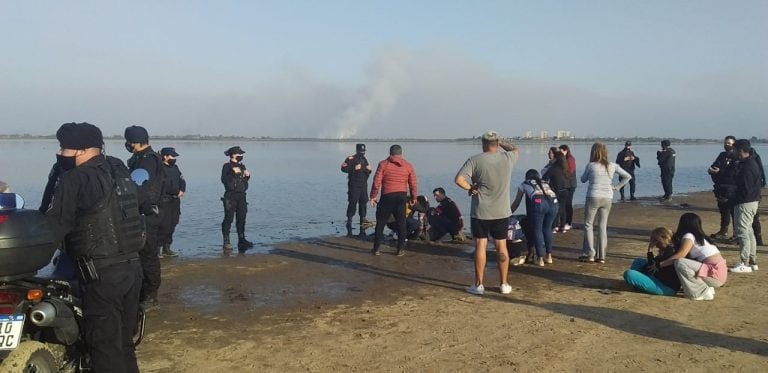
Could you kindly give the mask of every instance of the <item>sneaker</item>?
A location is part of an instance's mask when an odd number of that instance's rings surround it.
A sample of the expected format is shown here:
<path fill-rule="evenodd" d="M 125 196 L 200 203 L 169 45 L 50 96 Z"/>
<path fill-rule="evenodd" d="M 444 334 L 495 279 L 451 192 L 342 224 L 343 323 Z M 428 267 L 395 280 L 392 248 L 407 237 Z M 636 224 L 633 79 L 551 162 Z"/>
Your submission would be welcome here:
<path fill-rule="evenodd" d="M 707 288 L 704 294 L 698 297 L 694 298 L 693 299 L 693 300 L 698 301 L 709 301 L 713 300 L 715 295 L 715 291 L 713 287 L 707 287 Z"/>
<path fill-rule="evenodd" d="M 467 292 L 472 294 L 479 295 L 483 295 L 484 293 L 484 287 L 481 283 L 480 285 L 473 285 L 467 288 L 466 289 Z"/>
<path fill-rule="evenodd" d="M 545 260 L 546 263 L 549 264 L 553 264 L 553 258 L 551 254 L 547 254 Z"/>
<path fill-rule="evenodd" d="M 511 260 L 511 264 L 514 266 L 519 266 L 525 264 L 526 260 L 526 257 L 524 256 L 521 256 L 514 258 Z"/>
<path fill-rule="evenodd" d="M 163 255 L 158 257 L 177 257 L 179 254 L 171 249 L 170 246 L 164 245 L 162 248 L 160 254 Z"/>
<path fill-rule="evenodd" d="M 572 229 L 572 226 L 569 224 L 565 224 L 563 228 L 563 231 L 566 232 Z"/>
<path fill-rule="evenodd" d="M 600 264 L 605 264 L 605 259 L 596 259 L 595 261 Z"/>
<path fill-rule="evenodd" d="M 537 261 L 537 265 L 541 267 L 545 266 L 544 258 L 543 257 L 539 257 Z"/>
<path fill-rule="evenodd" d="M 752 267 L 747 265 L 743 263 L 739 263 L 739 264 L 729 269 L 729 272 L 736 273 L 750 273 L 753 271 Z"/>
<path fill-rule="evenodd" d="M 587 256 L 583 255 L 578 258 L 580 262 L 593 262 L 595 261 L 594 257 L 590 256 Z"/>
<path fill-rule="evenodd" d="M 512 292 L 512 288 L 508 283 L 504 283 L 500 285 L 500 290 L 501 294 L 509 294 Z"/>
<path fill-rule="evenodd" d="M 140 303 L 140 307 L 146 312 L 159 308 L 159 301 L 155 298 L 148 298 L 141 302 Z"/>
<path fill-rule="evenodd" d="M 379 256 L 381 254 L 379 249 L 378 248 L 374 248 L 371 250 L 371 254 L 375 256 Z"/>
<path fill-rule="evenodd" d="M 758 265 L 757 264 L 753 264 L 750 266 L 753 272 L 756 271 L 760 270 L 759 269 Z"/>
<path fill-rule="evenodd" d="M 559 229 L 558 228 L 554 228 L 552 233 L 554 234 L 559 233 L 560 233 Z"/>
<path fill-rule="evenodd" d="M 405 255 L 405 250 L 403 249 L 397 249 L 396 254 L 396 256 L 400 256 L 400 257 Z"/>

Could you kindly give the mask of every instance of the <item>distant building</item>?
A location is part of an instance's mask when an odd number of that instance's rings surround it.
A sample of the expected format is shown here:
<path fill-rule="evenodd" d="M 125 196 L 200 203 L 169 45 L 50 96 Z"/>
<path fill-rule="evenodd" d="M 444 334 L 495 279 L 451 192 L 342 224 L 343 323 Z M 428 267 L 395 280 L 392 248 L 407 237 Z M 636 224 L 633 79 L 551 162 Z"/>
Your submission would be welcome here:
<path fill-rule="evenodd" d="M 566 130 L 558 130 L 557 133 L 557 139 L 569 139 L 573 136 L 571 136 L 571 132 Z"/>
<path fill-rule="evenodd" d="M 525 135 L 525 139 L 533 139 L 533 136 L 532 131 L 527 131 Z"/>
<path fill-rule="evenodd" d="M 545 130 L 540 132 L 540 139 L 547 139 L 549 138 L 548 131 Z"/>

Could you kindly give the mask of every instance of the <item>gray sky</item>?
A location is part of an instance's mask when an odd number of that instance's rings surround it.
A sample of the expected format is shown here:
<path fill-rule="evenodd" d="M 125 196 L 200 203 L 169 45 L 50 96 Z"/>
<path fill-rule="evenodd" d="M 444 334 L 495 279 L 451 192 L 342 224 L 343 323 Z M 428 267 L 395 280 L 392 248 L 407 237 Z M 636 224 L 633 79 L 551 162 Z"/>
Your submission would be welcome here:
<path fill-rule="evenodd" d="M 115 2 L 69 1 L 1 2 L 0 28 L 3 38 L 0 79 L 0 133 L 52 134 L 63 121 L 87 121 L 99 125 L 106 134 L 119 134 L 126 125 L 142 124 L 153 134 L 190 134 L 289 137 L 398 137 L 445 138 L 472 136 L 492 128 L 512 137 L 542 130 L 570 130 L 577 136 L 666 136 L 677 137 L 768 136 L 768 1 L 482 1 L 407 1 L 370 2 L 366 1 L 157 1 Z"/>

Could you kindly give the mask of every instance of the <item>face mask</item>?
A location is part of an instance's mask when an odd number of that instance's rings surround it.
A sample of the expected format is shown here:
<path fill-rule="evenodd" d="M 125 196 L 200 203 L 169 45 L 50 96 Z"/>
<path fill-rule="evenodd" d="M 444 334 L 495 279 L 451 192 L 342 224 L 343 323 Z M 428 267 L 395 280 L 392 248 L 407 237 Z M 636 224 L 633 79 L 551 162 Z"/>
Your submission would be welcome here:
<path fill-rule="evenodd" d="M 76 166 L 75 156 L 64 156 L 57 154 L 56 156 L 57 160 L 57 164 L 62 170 L 67 171 L 75 168 Z"/>
<path fill-rule="evenodd" d="M 170 166 L 171 166 L 175 165 L 176 161 L 176 159 L 169 159 L 165 162 Z"/>
<path fill-rule="evenodd" d="M 127 142 L 126 141 L 125 146 L 126 150 L 130 153 L 133 153 L 133 147 L 131 143 Z"/>
<path fill-rule="evenodd" d="M 731 145 L 724 145 L 724 148 L 726 152 L 731 152 L 733 150 L 733 146 Z"/>
<path fill-rule="evenodd" d="M 235 159 L 237 162 L 241 162 L 243 160 L 243 156 L 241 155 L 239 155 L 235 157 Z"/>

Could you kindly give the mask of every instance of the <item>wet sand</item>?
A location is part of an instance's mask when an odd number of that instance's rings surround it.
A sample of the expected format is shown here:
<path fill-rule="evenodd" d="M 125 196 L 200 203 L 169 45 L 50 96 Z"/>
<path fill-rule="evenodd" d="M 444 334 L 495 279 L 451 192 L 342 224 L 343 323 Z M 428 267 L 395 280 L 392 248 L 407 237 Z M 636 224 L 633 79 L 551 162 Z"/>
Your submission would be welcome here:
<path fill-rule="evenodd" d="M 609 221 L 609 239 L 607 264 L 594 264 L 578 262 L 583 233 L 581 229 L 555 235 L 554 264 L 543 267 L 528 265 L 510 268 L 511 295 L 498 293 L 498 271 L 492 258 L 487 265 L 485 296 L 473 296 L 463 291 L 473 280 L 472 246 L 443 243 L 435 244 L 410 242 L 405 257 L 393 256 L 394 248 L 385 246 L 380 257 L 369 255 L 371 243 L 343 237 L 328 237 L 278 244 L 270 254 L 251 254 L 215 259 L 163 260 L 162 309 L 149 313 L 146 337 L 137 354 L 143 372 L 384 371 L 512 371 L 581 372 L 616 371 L 721 371 L 768 372 L 768 249 L 757 247 L 763 270 L 752 274 L 731 274 L 712 302 L 694 302 L 681 297 L 657 297 L 633 292 L 620 277 L 634 257 L 643 257 L 649 232 L 658 225 L 674 229 L 681 214 L 690 211 L 702 215 L 707 233 L 718 230 L 719 216 L 711 191 L 675 197 L 672 204 L 661 204 L 652 199 L 614 204 Z M 738 259 L 738 248 L 733 244 L 717 243 L 730 265 Z M 583 221 L 581 210 L 573 216 L 577 225 Z"/>

